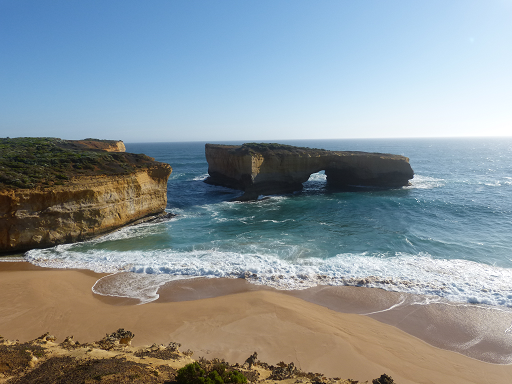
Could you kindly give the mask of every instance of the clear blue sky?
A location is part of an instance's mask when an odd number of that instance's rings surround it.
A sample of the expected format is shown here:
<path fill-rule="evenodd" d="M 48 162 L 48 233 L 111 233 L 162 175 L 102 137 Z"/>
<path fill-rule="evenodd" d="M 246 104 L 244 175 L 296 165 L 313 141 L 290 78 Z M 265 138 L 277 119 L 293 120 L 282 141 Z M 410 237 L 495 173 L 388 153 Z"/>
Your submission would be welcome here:
<path fill-rule="evenodd" d="M 141 1 L 0 0 L 0 137 L 49 136 L 71 139 L 90 137 L 135 141 L 201 141 L 408 137 L 476 136 L 512 136 L 512 0 L 367 0 L 268 0 L 189 0 Z"/>

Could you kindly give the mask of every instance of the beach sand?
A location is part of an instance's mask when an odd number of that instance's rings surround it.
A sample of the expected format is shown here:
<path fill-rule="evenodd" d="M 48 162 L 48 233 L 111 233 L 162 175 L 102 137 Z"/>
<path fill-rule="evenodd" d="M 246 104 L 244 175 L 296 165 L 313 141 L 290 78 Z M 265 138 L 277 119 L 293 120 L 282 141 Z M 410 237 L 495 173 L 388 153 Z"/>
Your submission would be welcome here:
<path fill-rule="evenodd" d="M 478 351 L 490 350 L 491 355 L 506 356 L 511 343 L 507 337 L 492 339 L 495 316 L 487 318 L 477 309 L 478 317 L 471 307 L 454 311 L 443 304 L 402 306 L 396 314 L 386 309 L 395 301 L 404 299 L 400 294 L 360 288 L 330 289 L 323 287 L 305 291 L 287 292 L 251 285 L 243 280 L 208 280 L 171 283 L 160 290 L 160 300 L 137 306 L 133 300 L 108 298 L 93 294 L 91 288 L 102 275 L 84 271 L 41 269 L 26 263 L 4 263 L 0 264 L 0 335 L 8 339 L 31 340 L 48 331 L 62 340 L 71 334 L 81 342 L 92 342 L 121 327 L 134 332 L 133 345 L 166 344 L 173 340 L 182 344 L 182 350 L 192 349 L 196 358 L 223 358 L 233 363 L 242 362 L 256 350 L 260 360 L 272 364 L 293 362 L 304 371 L 323 372 L 326 376 L 370 381 L 385 372 L 398 383 L 512 383 L 512 365 L 491 364 L 433 346 L 413 335 L 418 332 L 420 337 L 442 340 L 450 337 L 463 343 L 470 336 Z M 464 316 L 471 316 L 476 325 L 456 331 Z M 455 313 L 451 322 L 433 320 L 448 310 Z M 489 321 L 490 336 L 481 337 L 470 333 L 479 331 Z M 366 317 L 359 313 L 377 312 Z M 478 346 L 479 339 L 485 340 L 484 345 Z M 407 328 L 408 333 L 397 327 Z"/>

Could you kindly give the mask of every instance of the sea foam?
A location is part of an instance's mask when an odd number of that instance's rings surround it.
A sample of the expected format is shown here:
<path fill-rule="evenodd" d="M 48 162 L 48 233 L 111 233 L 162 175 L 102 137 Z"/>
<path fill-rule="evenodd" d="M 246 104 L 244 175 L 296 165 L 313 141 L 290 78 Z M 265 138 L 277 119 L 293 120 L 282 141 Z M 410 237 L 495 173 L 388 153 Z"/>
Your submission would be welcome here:
<path fill-rule="evenodd" d="M 218 277 L 245 278 L 251 283 L 265 285 L 284 290 L 304 289 L 318 285 L 346 285 L 379 288 L 394 291 L 437 296 L 456 302 L 476 303 L 500 306 L 512 307 L 512 273 L 510 269 L 481 264 L 465 260 L 439 260 L 426 255 L 397 254 L 392 257 L 364 254 L 341 254 L 329 259 L 291 257 L 292 261 L 269 255 L 226 252 L 213 249 L 178 252 L 167 250 L 112 252 L 103 250 L 92 250 L 82 253 L 72 251 L 72 244 L 47 250 L 32 250 L 27 253 L 26 260 L 43 267 L 88 269 L 101 273 L 128 273 L 117 286 L 105 287 L 95 292 L 106 295 L 137 298 L 145 302 L 158 298 L 156 292 L 161 285 L 169 281 L 199 277 L 212 278 Z"/>

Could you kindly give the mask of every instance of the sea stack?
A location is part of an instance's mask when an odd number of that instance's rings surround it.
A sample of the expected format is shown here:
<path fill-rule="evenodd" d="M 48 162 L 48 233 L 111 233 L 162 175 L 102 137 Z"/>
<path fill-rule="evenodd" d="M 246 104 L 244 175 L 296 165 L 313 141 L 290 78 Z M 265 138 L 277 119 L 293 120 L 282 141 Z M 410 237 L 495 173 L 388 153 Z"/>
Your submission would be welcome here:
<path fill-rule="evenodd" d="M 228 145 L 206 144 L 205 151 L 209 176 L 205 181 L 210 184 L 243 190 L 244 194 L 239 200 L 252 200 L 257 199 L 259 195 L 266 195 L 288 193 L 301 190 L 304 182 L 308 180 L 311 174 L 324 170 L 327 177 L 328 184 L 340 188 L 355 187 L 398 188 L 409 185 L 409 180 L 413 178 L 414 174 L 407 157 L 390 154 L 347 151 L 332 151 L 291 146 L 279 144 L 251 143 L 240 145 Z"/>
<path fill-rule="evenodd" d="M 126 153 L 123 141 L 117 141 L 89 139 L 77 141 L 47 138 L 0 139 L 0 253 L 10 253 L 86 240 L 107 233 L 131 223 L 164 215 L 167 202 L 167 181 L 172 171 L 169 165 L 155 161 L 146 155 Z"/>

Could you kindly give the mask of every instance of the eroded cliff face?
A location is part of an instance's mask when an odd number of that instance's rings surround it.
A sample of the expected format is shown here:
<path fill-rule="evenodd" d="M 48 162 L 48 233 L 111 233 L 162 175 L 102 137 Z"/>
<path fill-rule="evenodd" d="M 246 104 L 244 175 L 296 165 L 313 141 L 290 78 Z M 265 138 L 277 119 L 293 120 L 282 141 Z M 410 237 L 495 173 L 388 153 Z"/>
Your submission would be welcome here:
<path fill-rule="evenodd" d="M 125 152 L 126 148 L 123 141 L 119 140 L 105 140 L 87 139 L 82 140 L 68 140 L 65 142 L 72 146 L 73 146 L 77 149 L 96 150 L 101 150 L 109 152 Z"/>
<path fill-rule="evenodd" d="M 407 157 L 389 154 L 358 152 L 346 152 L 304 148 L 275 144 L 245 144 L 241 146 L 235 146 L 206 144 L 205 153 L 209 166 L 207 183 L 240 189 L 246 192 L 242 200 L 250 200 L 266 194 L 288 193 L 302 189 L 302 183 L 308 180 L 311 174 L 324 170 L 329 184 L 340 187 L 357 186 L 364 186 L 384 188 L 395 188 L 408 185 L 414 174 Z"/>
<path fill-rule="evenodd" d="M 42 248 L 64 243 L 86 240 L 114 230 L 142 218 L 163 213 L 167 202 L 167 180 L 173 170 L 169 165 L 155 162 L 153 166 L 140 169 L 126 175 L 92 176 L 75 177 L 63 185 L 56 185 L 49 187 L 39 187 L 32 189 L 8 189 L 0 190 L 0 253 L 28 250 L 34 248 Z"/>

